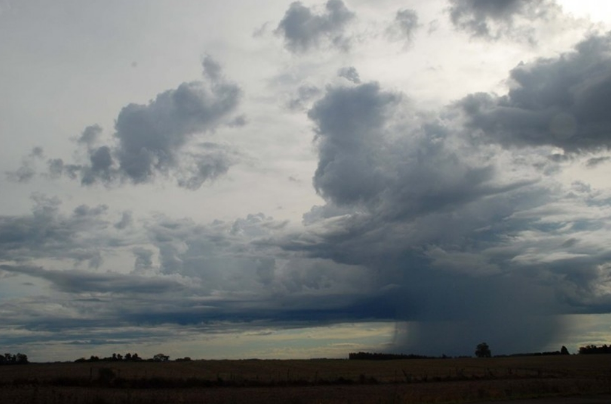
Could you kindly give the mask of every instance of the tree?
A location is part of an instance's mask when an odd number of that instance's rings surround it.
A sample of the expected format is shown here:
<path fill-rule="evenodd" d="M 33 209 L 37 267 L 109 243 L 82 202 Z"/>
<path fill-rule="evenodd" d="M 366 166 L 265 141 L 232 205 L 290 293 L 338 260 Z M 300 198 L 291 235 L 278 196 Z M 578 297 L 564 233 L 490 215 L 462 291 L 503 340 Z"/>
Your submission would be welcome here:
<path fill-rule="evenodd" d="M 29 363 L 28 358 L 26 354 L 18 353 L 15 356 L 16 360 L 16 363 L 21 364 L 25 364 Z"/>
<path fill-rule="evenodd" d="M 563 355 L 569 355 L 569 353 L 568 349 L 564 346 L 562 346 L 561 349 L 560 353 Z"/>
<path fill-rule="evenodd" d="M 487 343 L 483 342 L 477 345 L 475 353 L 476 357 L 481 358 L 491 357 L 491 351 Z"/>
<path fill-rule="evenodd" d="M 169 360 L 169 356 L 165 355 L 161 353 L 157 354 L 153 357 L 154 361 L 161 362 L 166 362 Z"/>
<path fill-rule="evenodd" d="M 20 353 L 15 354 L 5 353 L 4 355 L 0 354 L 0 365 L 5 365 L 24 364 L 28 364 L 29 362 L 28 358 L 26 354 Z"/>

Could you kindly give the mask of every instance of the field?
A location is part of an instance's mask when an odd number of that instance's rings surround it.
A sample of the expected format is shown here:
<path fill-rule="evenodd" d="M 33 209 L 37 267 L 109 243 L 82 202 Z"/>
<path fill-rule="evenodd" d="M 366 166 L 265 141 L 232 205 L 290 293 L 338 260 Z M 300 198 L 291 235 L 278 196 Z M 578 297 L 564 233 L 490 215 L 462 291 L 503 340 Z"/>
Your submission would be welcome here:
<path fill-rule="evenodd" d="M 506 400 L 533 397 L 554 397 L 611 393 L 611 355 L 564 355 L 550 356 L 500 358 L 422 359 L 381 361 L 339 360 L 270 360 L 163 362 L 109 362 L 36 364 L 0 367 L 0 395 L 3 403 L 82 403 L 86 404 L 179 403 L 294 403 L 298 404 L 321 403 L 331 404 L 392 403 L 461 403 Z"/>

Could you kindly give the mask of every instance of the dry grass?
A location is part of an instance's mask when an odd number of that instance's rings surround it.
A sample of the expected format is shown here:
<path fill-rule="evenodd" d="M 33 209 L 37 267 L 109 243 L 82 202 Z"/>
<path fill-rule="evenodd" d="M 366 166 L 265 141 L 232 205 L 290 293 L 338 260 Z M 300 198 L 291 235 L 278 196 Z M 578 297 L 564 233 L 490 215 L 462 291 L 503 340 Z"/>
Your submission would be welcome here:
<path fill-rule="evenodd" d="M 522 357 L 512 358 L 369 361 L 339 360 L 281 360 L 204 361 L 158 363 L 140 362 L 31 364 L 26 366 L 0 366 L 0 393 L 6 403 L 89 403 L 93 404 L 174 403 L 329 403 L 459 403 L 525 397 L 604 393 L 611 393 L 611 355 L 576 355 L 571 356 Z"/>

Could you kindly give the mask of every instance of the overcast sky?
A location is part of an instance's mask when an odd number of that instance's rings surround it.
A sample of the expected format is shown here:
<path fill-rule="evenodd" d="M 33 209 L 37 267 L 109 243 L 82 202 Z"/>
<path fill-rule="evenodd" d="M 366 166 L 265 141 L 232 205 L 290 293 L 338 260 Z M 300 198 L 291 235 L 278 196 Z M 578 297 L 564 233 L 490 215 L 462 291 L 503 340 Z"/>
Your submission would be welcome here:
<path fill-rule="evenodd" d="M 70 360 L 83 356 L 133 352 L 147 358 L 161 351 L 172 358 L 285 358 L 344 357 L 352 351 L 384 351 L 437 355 L 471 355 L 479 342 L 487 341 L 494 354 L 548 350 L 611 342 L 611 152 L 611 4 L 604 0 L 462 0 L 194 1 L 156 1 L 0 0 L 0 344 L 6 352 L 25 352 L 33 361 Z"/>

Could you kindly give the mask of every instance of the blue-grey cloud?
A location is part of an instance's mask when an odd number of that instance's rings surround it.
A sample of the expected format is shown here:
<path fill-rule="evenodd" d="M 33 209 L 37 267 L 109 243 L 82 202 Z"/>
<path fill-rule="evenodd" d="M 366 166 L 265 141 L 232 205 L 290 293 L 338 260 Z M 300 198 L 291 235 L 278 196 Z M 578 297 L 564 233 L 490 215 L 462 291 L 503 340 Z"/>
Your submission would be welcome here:
<path fill-rule="evenodd" d="M 40 147 L 34 147 L 29 155 L 23 158 L 22 159 L 21 165 L 17 170 L 11 171 L 6 172 L 6 175 L 9 180 L 14 182 L 27 183 L 36 176 L 36 171 L 35 167 L 37 160 L 40 160 L 44 158 L 44 150 Z"/>
<path fill-rule="evenodd" d="M 601 276 L 609 256 L 605 233 L 597 222 L 608 209 L 608 201 L 593 206 L 597 193 L 579 186 L 568 190 L 553 183 L 532 177 L 510 174 L 530 164 L 533 168 L 540 163 L 536 150 L 504 150 L 488 142 L 475 142 L 471 132 L 454 113 L 437 116 L 419 112 L 404 94 L 383 90 L 378 83 L 366 83 L 358 86 L 327 88 L 325 96 L 314 104 L 308 114 L 315 126 L 319 163 L 313 179 L 314 186 L 327 203 L 304 216 L 305 232 L 287 236 L 280 242 L 284 250 L 347 265 L 367 268 L 375 275 L 371 288 L 389 296 L 395 319 L 407 322 L 406 328 L 399 333 L 395 348 L 433 354 L 469 352 L 480 338 L 493 341 L 499 352 L 511 352 L 543 349 L 563 328 L 555 315 L 606 310 L 610 297 L 596 282 L 607 283 Z M 507 304 L 513 296 L 519 296 L 520 304 Z M 571 195 L 564 204 L 556 204 L 567 195 Z M 520 337 L 525 332 L 532 337 L 527 340 Z M 453 336 L 446 340 L 436 334 Z"/>
<path fill-rule="evenodd" d="M 333 46 L 345 50 L 349 48 L 350 39 L 343 34 L 346 26 L 355 16 L 353 12 L 348 9 L 342 0 L 328 0 L 325 6 L 325 12 L 321 14 L 317 14 L 308 7 L 299 1 L 291 3 L 283 18 L 276 29 L 275 33 L 282 36 L 285 42 L 285 45 L 288 50 L 295 53 L 301 53 L 320 46 L 323 41 L 326 41 Z"/>
<path fill-rule="evenodd" d="M 48 175 L 53 178 L 64 175 L 73 179 L 79 178 L 83 186 L 99 183 L 109 185 L 121 182 L 140 184 L 152 182 L 159 178 L 174 178 L 179 186 L 196 190 L 207 181 L 211 181 L 225 174 L 234 161 L 229 146 L 204 141 L 207 134 L 211 134 L 221 125 L 243 126 L 246 122 L 244 116 L 232 117 L 239 104 L 242 92 L 239 86 L 224 77 L 220 64 L 207 55 L 202 62 L 205 81 L 195 81 L 182 83 L 175 89 L 168 90 L 159 94 L 147 104 L 130 104 L 122 108 L 115 122 L 114 141 L 105 144 L 101 127 L 97 125 L 86 127 L 76 142 L 84 153 L 85 162 L 69 163 L 60 158 L 48 159 Z M 12 175 L 16 180 L 24 181 L 33 176 L 33 169 L 25 166 Z"/>
<path fill-rule="evenodd" d="M 347 80 L 356 84 L 360 84 L 361 82 L 359 74 L 356 68 L 352 66 L 348 66 L 350 67 L 344 67 L 339 69 L 337 73 L 339 77 L 343 77 Z"/>
<path fill-rule="evenodd" d="M 0 260 L 22 262 L 38 258 L 72 259 L 76 262 L 89 261 L 94 267 L 99 258 L 99 248 L 103 248 L 106 242 L 96 238 L 96 231 L 105 229 L 108 225 L 105 215 L 108 208 L 103 205 L 92 208 L 82 205 L 76 208 L 70 216 L 59 213 L 60 201 L 35 194 L 34 198 L 35 205 L 31 215 L 11 216 L 0 216 Z"/>
<path fill-rule="evenodd" d="M 449 0 L 450 4 L 449 11 L 450 19 L 456 28 L 463 30 L 476 37 L 492 40 L 496 40 L 507 37 L 514 39 L 535 42 L 534 30 L 531 25 L 534 20 L 550 19 L 562 13 L 562 9 L 552 0 L 531 1 L 511 0 Z"/>
<path fill-rule="evenodd" d="M 43 279 L 49 281 L 58 290 L 62 292 L 75 294 L 89 292 L 121 294 L 135 294 L 139 293 L 156 294 L 183 290 L 184 286 L 171 280 L 141 277 L 134 275 L 124 275 L 116 273 L 94 273 L 86 271 L 72 270 L 49 270 L 39 267 L 4 265 L 0 265 L 0 270 L 8 272 L 27 275 L 31 277 Z"/>
<path fill-rule="evenodd" d="M 474 165 L 460 155 L 460 151 L 454 145 L 447 147 L 448 128 L 434 122 L 419 121 L 403 122 L 410 136 L 393 133 L 393 125 L 397 123 L 393 117 L 411 106 L 405 104 L 402 94 L 382 91 L 377 83 L 367 83 L 353 88 L 341 87 L 328 89 L 326 96 L 315 104 L 308 114 L 316 126 L 320 159 L 314 177 L 314 186 L 320 194 L 337 205 L 363 205 L 388 217 L 413 216 L 463 204 L 484 196 L 502 193 L 510 189 L 512 185 L 500 185 L 494 182 L 494 167 L 488 164 Z"/>
<path fill-rule="evenodd" d="M 386 34 L 391 41 L 398 41 L 403 42 L 407 47 L 411 44 L 413 40 L 415 32 L 419 27 L 418 15 L 414 10 L 408 9 L 402 9 L 397 11 L 395 18 L 391 25 L 387 29 Z"/>
<path fill-rule="evenodd" d="M 290 110 L 297 111 L 302 111 L 308 108 L 309 105 L 311 105 L 312 101 L 322 94 L 322 90 L 316 86 L 309 84 L 303 84 L 297 88 L 297 90 L 293 97 L 287 102 L 287 106 Z"/>
<path fill-rule="evenodd" d="M 131 211 L 124 211 L 120 220 L 116 223 L 115 223 L 114 227 L 120 230 L 122 230 L 128 227 L 132 224 L 133 220 Z"/>
<path fill-rule="evenodd" d="M 500 97 L 490 93 L 480 93 L 467 96 L 457 104 L 463 111 L 467 120 L 468 129 L 480 134 L 480 140 L 498 142 L 507 146 L 529 147 L 534 146 L 556 146 L 569 153 L 589 152 L 609 148 L 611 144 L 611 116 L 607 113 L 611 105 L 611 34 L 592 36 L 576 45 L 575 50 L 553 58 L 537 60 L 531 63 L 519 65 L 510 72 L 511 87 L 508 94 Z"/>
<path fill-rule="evenodd" d="M 586 162 L 586 166 L 589 168 L 593 168 L 598 166 L 610 160 L 611 160 L 611 157 L 607 156 L 603 156 L 605 157 L 597 157 L 591 158 Z"/>

